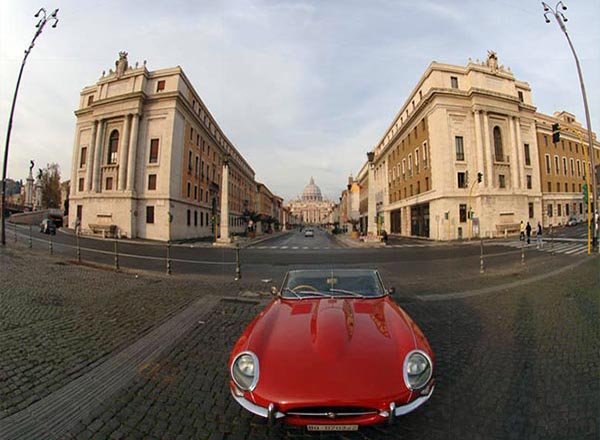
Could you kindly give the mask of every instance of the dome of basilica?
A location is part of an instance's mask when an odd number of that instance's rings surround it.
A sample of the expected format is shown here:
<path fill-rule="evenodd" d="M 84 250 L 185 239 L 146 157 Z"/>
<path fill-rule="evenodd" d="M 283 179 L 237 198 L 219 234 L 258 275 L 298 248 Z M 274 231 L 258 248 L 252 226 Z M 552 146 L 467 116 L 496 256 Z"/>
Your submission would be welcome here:
<path fill-rule="evenodd" d="M 302 194 L 302 201 L 322 201 L 323 197 L 320 188 L 314 183 L 314 179 L 311 177 L 309 184 L 305 188 Z"/>

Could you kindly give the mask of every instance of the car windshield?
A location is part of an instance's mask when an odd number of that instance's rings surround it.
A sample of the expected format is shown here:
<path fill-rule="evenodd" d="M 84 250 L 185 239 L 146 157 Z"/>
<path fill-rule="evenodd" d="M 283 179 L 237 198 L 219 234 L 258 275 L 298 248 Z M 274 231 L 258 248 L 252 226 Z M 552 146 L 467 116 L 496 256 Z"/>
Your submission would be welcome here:
<path fill-rule="evenodd" d="M 350 270 L 294 270 L 289 272 L 286 278 L 281 292 L 283 297 L 288 298 L 323 297 L 378 297 L 384 295 L 385 292 L 376 270 L 356 269 Z"/>

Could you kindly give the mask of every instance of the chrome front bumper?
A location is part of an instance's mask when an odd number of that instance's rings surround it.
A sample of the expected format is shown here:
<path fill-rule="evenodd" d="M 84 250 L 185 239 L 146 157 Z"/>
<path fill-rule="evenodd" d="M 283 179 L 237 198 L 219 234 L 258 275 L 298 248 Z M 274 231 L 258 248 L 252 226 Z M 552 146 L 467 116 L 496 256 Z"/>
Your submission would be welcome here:
<path fill-rule="evenodd" d="M 269 408 L 262 407 L 253 403 L 241 396 L 236 395 L 232 389 L 231 393 L 234 399 L 244 408 L 250 412 L 259 416 L 273 420 L 282 418 L 286 416 L 286 414 L 275 410 L 274 404 L 269 405 Z M 421 396 L 409 403 L 401 406 L 390 405 L 390 411 L 380 411 L 379 416 L 392 420 L 390 416 L 392 410 L 393 412 L 393 416 L 401 416 L 411 412 L 425 403 L 431 396 L 434 390 L 435 386 L 432 386 L 428 394 Z"/>

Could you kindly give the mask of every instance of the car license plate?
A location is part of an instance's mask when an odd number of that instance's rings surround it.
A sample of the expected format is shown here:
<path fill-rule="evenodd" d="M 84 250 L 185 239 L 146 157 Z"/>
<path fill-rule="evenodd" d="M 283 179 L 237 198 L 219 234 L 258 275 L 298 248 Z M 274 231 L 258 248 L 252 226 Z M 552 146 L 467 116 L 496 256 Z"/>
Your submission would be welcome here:
<path fill-rule="evenodd" d="M 307 425 L 308 431 L 358 431 L 358 425 Z"/>

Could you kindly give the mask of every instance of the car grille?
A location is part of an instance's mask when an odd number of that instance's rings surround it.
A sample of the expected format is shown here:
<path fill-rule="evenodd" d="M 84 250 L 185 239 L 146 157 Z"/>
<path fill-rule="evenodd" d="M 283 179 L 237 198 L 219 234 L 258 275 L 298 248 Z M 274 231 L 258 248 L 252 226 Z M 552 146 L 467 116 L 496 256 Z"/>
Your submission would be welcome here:
<path fill-rule="evenodd" d="M 346 417 L 353 417 L 378 414 L 380 412 L 376 409 L 359 407 L 305 407 L 285 412 L 287 416 L 312 417 L 320 417 L 328 419 L 336 419 Z"/>

